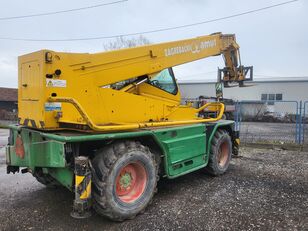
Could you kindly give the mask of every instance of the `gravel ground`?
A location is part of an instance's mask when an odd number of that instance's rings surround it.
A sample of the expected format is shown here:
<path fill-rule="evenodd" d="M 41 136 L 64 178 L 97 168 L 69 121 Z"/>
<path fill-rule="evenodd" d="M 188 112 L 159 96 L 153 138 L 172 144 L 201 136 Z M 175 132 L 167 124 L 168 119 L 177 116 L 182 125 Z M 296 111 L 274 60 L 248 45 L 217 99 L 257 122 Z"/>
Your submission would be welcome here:
<path fill-rule="evenodd" d="M 295 143 L 296 125 L 295 123 L 280 123 L 258 122 L 241 122 L 240 125 L 240 133 L 241 141 L 250 143 L 259 142 L 273 143 L 277 142 L 282 143 Z"/>
<path fill-rule="evenodd" d="M 171 180 L 160 180 L 158 187 L 158 193 L 144 214 L 138 216 L 134 219 L 120 223 L 110 221 L 95 214 L 91 218 L 83 220 L 76 220 L 70 217 L 70 213 L 74 195 L 65 189 L 52 190 L 48 189 L 36 182 L 30 174 L 5 174 L 3 148 L 0 153 L 0 230 L 135 230 L 282 230 L 308 230 L 308 153 L 282 150 L 267 150 L 242 148 L 240 158 L 233 158 L 229 171 L 221 177 L 211 177 L 200 171 Z"/>

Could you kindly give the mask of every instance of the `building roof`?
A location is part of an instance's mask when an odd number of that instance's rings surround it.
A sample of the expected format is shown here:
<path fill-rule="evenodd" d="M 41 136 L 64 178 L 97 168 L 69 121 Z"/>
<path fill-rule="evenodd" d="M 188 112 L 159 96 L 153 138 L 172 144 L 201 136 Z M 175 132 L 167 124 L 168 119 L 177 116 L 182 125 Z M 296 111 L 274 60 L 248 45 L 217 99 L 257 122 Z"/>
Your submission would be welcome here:
<path fill-rule="evenodd" d="M 0 101 L 17 102 L 18 96 L 17 89 L 13 88 L 6 88 L 0 87 Z"/>
<path fill-rule="evenodd" d="M 296 77 L 292 78 L 290 77 L 286 78 L 256 78 L 252 81 L 248 81 L 246 82 L 255 83 L 284 83 L 301 82 L 308 82 L 308 77 Z M 212 84 L 217 82 L 216 79 L 209 79 L 205 80 L 199 79 L 197 80 L 178 80 L 178 83 L 181 84 L 207 84 L 212 83 Z"/>

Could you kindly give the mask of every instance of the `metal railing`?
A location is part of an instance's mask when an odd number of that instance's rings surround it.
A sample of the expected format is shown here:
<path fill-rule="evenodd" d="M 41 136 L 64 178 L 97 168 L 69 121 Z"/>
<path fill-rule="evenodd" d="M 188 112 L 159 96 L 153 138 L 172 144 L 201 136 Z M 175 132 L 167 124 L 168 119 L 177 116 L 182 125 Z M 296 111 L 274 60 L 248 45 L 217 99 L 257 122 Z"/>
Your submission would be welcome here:
<path fill-rule="evenodd" d="M 299 106 L 299 102 L 295 101 L 269 100 L 264 101 L 262 100 L 245 100 L 237 102 L 236 128 L 240 131 L 241 141 L 246 142 L 287 143 L 300 143 L 300 115 L 301 111 Z"/>
<path fill-rule="evenodd" d="M 303 144 L 308 143 L 308 139 L 305 138 L 308 136 L 308 129 L 307 125 L 308 121 L 308 101 L 304 101 L 303 104 L 301 101 L 301 106 L 303 106 L 302 108 L 301 125 L 302 126 L 301 133 L 301 144 Z"/>

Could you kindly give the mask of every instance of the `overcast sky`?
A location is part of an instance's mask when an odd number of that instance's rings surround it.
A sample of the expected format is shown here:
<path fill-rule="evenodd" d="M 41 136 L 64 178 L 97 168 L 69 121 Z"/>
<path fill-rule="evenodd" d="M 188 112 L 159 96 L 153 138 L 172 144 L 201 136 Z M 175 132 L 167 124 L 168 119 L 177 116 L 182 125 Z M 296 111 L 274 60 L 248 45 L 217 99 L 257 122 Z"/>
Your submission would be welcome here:
<path fill-rule="evenodd" d="M 54 39 L 103 36 L 131 33 L 176 26 L 198 22 L 239 13 L 287 1 L 285 0 L 260 0 L 256 1 L 248 0 L 219 0 L 129 0 L 122 3 L 79 11 L 54 15 L 4 21 L 0 21 L 0 37 L 30 38 L 43 39 Z M 236 33 L 237 41 L 241 47 L 242 64 L 247 65 L 253 65 L 256 79 L 258 75 L 275 76 L 308 76 L 308 1 L 302 0 L 293 3 L 264 11 L 222 21 L 175 30 L 143 35 L 153 43 L 189 38 L 209 34 L 220 31 L 224 33 Z M 99 52 L 103 50 L 104 45 L 108 40 L 81 41 L 67 42 L 33 42 L 0 40 L 0 86 L 11 87 L 17 87 L 17 56 L 44 48 L 59 51 L 82 52 Z M 55 0 L 51 1 L 31 0 L 11 0 L 2 2 L 0 10 L 0 18 L 5 17 L 41 13 L 89 6 L 105 2 L 111 2 L 115 0 Z M 213 57 L 190 64 L 177 67 L 175 72 L 179 80 L 198 79 L 215 79 L 217 66 L 223 67 L 222 57 Z"/>

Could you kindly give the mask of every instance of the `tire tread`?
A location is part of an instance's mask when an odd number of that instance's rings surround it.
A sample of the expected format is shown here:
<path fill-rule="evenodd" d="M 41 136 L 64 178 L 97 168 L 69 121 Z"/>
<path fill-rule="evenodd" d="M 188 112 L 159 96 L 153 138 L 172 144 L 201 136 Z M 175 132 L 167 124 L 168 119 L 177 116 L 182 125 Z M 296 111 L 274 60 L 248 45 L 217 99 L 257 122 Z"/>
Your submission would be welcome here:
<path fill-rule="evenodd" d="M 217 168 L 217 163 L 215 163 L 214 149 L 215 151 L 217 147 L 218 146 L 221 139 L 225 139 L 226 137 L 231 143 L 231 138 L 229 134 L 226 130 L 222 129 L 218 129 L 215 133 L 211 142 L 211 149 L 209 155 L 209 161 L 207 166 L 205 169 L 208 173 L 214 176 L 217 176 L 222 174 L 225 172 L 223 172 Z M 232 149 L 232 147 L 231 147 L 229 156 L 229 161 L 230 161 Z"/>
<path fill-rule="evenodd" d="M 157 191 L 158 171 L 158 167 L 153 153 L 150 152 L 148 147 L 141 145 L 140 142 L 132 141 L 127 141 L 123 142 L 116 142 L 100 149 L 95 157 L 92 161 L 93 191 L 92 189 L 93 199 L 93 207 L 95 211 L 101 215 L 105 216 L 112 220 L 118 221 L 122 221 L 126 219 L 132 219 L 138 214 L 129 215 L 125 217 L 117 215 L 113 210 L 113 208 L 109 207 L 107 202 L 106 191 L 104 186 L 108 176 L 112 170 L 113 166 L 120 157 L 129 151 L 138 150 L 143 152 L 150 156 L 155 164 L 156 172 L 156 176 L 157 180 L 155 182 L 154 191 Z M 154 196 L 151 196 L 149 204 L 150 204 Z"/>

